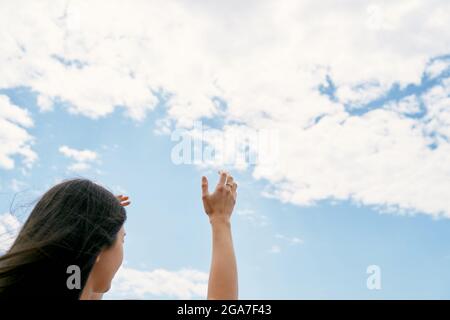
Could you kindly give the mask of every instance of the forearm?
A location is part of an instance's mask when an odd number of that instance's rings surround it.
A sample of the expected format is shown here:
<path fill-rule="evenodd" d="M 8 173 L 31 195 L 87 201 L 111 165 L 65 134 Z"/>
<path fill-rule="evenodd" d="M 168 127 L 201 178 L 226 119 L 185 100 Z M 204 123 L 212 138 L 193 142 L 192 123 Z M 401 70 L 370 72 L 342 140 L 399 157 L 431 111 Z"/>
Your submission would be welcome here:
<path fill-rule="evenodd" d="M 238 280 L 236 260 L 232 240 L 231 223 L 228 221 L 211 221 L 212 233 L 212 259 L 208 287 L 208 292 L 207 299 L 234 300 L 238 298 Z"/>

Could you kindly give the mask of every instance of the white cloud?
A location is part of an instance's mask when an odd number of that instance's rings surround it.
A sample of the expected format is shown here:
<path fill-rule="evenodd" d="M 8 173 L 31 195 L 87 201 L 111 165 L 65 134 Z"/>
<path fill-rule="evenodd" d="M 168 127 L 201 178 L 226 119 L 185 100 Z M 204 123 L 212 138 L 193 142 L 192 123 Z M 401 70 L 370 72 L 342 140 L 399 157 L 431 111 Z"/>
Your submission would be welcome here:
<path fill-rule="evenodd" d="M 67 157 L 71 158 L 76 161 L 79 162 L 91 162 L 97 159 L 97 157 L 98 157 L 96 153 L 90 150 L 79 150 L 75 149 L 65 146 L 61 146 L 59 149 L 60 152 Z"/>
<path fill-rule="evenodd" d="M 254 210 L 250 209 L 238 209 L 235 214 L 244 220 L 249 222 L 254 225 L 259 226 L 266 226 L 269 224 L 269 220 L 267 216 L 256 213 Z"/>
<path fill-rule="evenodd" d="M 42 94 L 40 94 L 37 98 L 37 104 L 41 112 L 51 111 L 53 108 L 53 102 L 49 97 Z"/>
<path fill-rule="evenodd" d="M 85 171 L 91 168 L 91 165 L 87 163 L 83 162 L 77 162 L 79 163 L 74 163 L 68 166 L 68 170 L 71 171 L 76 172 L 80 172 Z"/>
<path fill-rule="evenodd" d="M 11 102 L 7 96 L 0 94 L 0 168 L 9 169 L 13 169 L 15 166 L 14 156 L 21 156 L 24 164 L 26 167 L 30 167 L 37 160 L 37 155 L 31 148 L 34 138 L 28 133 L 27 129 L 33 126 L 33 121 L 28 111 L 13 104 Z"/>
<path fill-rule="evenodd" d="M 1 107 L 0 108 L 0 117 L 5 120 L 15 123 L 24 127 L 29 127 L 33 126 L 33 122 L 27 110 L 21 108 L 12 104 L 7 96 L 1 95 L 0 98 Z"/>
<path fill-rule="evenodd" d="M 83 150 L 79 150 L 71 148 L 67 146 L 61 146 L 58 151 L 66 157 L 74 161 L 68 168 L 71 171 L 79 172 L 84 171 L 90 169 L 93 163 L 97 162 L 98 158 L 98 154 L 95 152 L 87 149 Z"/>
<path fill-rule="evenodd" d="M 287 245 L 292 246 L 303 244 L 305 242 L 300 238 L 295 236 L 291 237 L 281 234 L 277 233 L 279 234 L 275 234 L 275 238 L 277 239 L 277 244 L 273 244 L 269 250 L 268 251 L 269 253 L 274 254 L 280 253 L 283 250 L 281 249 L 287 246 Z"/>
<path fill-rule="evenodd" d="M 13 215 L 9 213 L 5 213 L 0 215 L 0 253 L 8 251 L 10 247 L 13 243 L 20 229 L 21 225 L 20 221 Z"/>
<path fill-rule="evenodd" d="M 418 113 L 421 111 L 420 102 L 415 95 L 410 95 L 406 97 L 397 102 L 394 102 L 387 105 L 386 108 L 406 115 L 413 115 Z"/>
<path fill-rule="evenodd" d="M 307 130 L 300 130 L 293 125 L 289 126 L 284 124 L 282 129 L 284 138 L 278 170 L 255 170 L 256 177 L 265 178 L 274 183 L 273 189 L 267 192 L 283 201 L 304 205 L 310 205 L 316 201 L 333 198 L 340 200 L 350 199 L 368 205 L 394 206 L 431 214 L 436 216 L 442 214 L 450 216 L 450 205 L 446 192 L 450 187 L 450 169 L 446 164 L 450 159 L 450 145 L 442 141 L 434 151 L 428 146 L 433 143 L 433 139 L 423 135 L 425 125 L 419 121 L 401 116 L 391 111 L 378 109 L 359 116 L 351 116 L 344 114 L 329 115 L 323 118 L 318 124 Z"/>
<path fill-rule="evenodd" d="M 435 78 L 437 77 L 444 72 L 448 70 L 450 70 L 450 59 L 441 60 L 437 59 L 439 60 L 435 60 L 430 64 L 428 65 L 425 74 L 431 78 Z"/>
<path fill-rule="evenodd" d="M 280 239 L 288 243 L 288 244 L 295 245 L 302 244 L 303 242 L 303 240 L 298 237 L 289 237 L 281 234 L 277 234 L 274 236 L 278 239 Z"/>
<path fill-rule="evenodd" d="M 169 102 L 169 115 L 181 123 L 190 119 L 217 114 L 218 110 L 210 99 L 213 95 L 222 96 L 231 102 L 233 111 L 239 113 L 254 109 L 269 108 L 288 99 L 300 105 L 315 83 L 302 81 L 311 66 L 317 82 L 323 80 L 319 66 L 325 66 L 338 86 L 349 88 L 375 80 L 384 88 L 395 81 L 406 83 L 419 81 L 424 66 L 429 58 L 446 52 L 450 37 L 446 24 L 437 21 L 448 21 L 447 1 L 387 1 L 375 6 L 367 0 L 346 5 L 330 1 L 319 4 L 314 1 L 284 1 L 282 5 L 275 1 L 250 1 L 243 5 L 231 0 L 225 5 L 199 5 L 189 1 L 176 1 L 168 3 L 164 1 L 135 1 L 131 3 L 108 1 L 108 11 L 104 10 L 104 0 L 86 2 L 44 1 L 31 5 L 26 1 L 19 1 L 12 4 L 2 3 L 1 28 L 9 32 L 2 34 L 3 48 L 0 61 L 8 61 L 0 81 L 0 87 L 29 86 L 41 94 L 39 105 L 46 109 L 50 108 L 52 99 L 58 98 L 69 103 L 68 109 L 95 118 L 109 114 L 118 106 L 122 106 L 130 117 L 141 119 L 156 106 L 157 99 L 152 92 L 161 88 L 173 95 Z"/>
<path fill-rule="evenodd" d="M 209 275 L 203 272 L 191 269 L 184 269 L 177 271 L 170 271 L 163 269 L 157 269 L 150 271 L 143 271 L 121 266 L 114 279 L 110 291 L 105 295 L 105 299 L 146 299 L 150 295 L 158 298 L 185 299 L 202 298 L 206 298 L 207 290 L 207 283 Z"/>
<path fill-rule="evenodd" d="M 12 179 L 10 183 L 10 187 L 12 191 L 17 192 L 21 191 L 28 186 L 27 185 L 25 182 L 24 182 L 17 179 Z"/>
<path fill-rule="evenodd" d="M 437 76 L 445 67 L 430 63 L 433 58 L 448 54 L 450 39 L 450 2 L 442 0 L 417 0 L 345 2 L 326 1 L 237 1 L 198 3 L 191 1 L 136 1 L 130 2 L 108 1 L 108 10 L 104 10 L 105 1 L 96 0 L 87 2 L 28 1 L 2 2 L 0 13 L 0 30 L 9 30 L 0 34 L 2 42 L 0 88 L 27 86 L 40 95 L 38 106 L 47 111 L 57 99 L 71 112 L 96 118 L 110 114 L 117 108 L 122 108 L 129 117 L 140 120 L 157 105 L 156 91 L 167 100 L 167 119 L 160 121 L 161 132 L 167 132 L 167 122 L 185 126 L 202 117 L 219 117 L 228 124 L 225 130 L 276 128 L 280 133 L 281 140 L 278 166 L 254 166 L 253 176 L 268 181 L 269 186 L 265 193 L 291 203 L 307 205 L 326 199 L 350 200 L 368 205 L 402 208 L 429 214 L 450 216 L 450 205 L 446 192 L 450 186 L 449 155 L 447 98 L 446 84 L 433 88 L 422 97 L 427 111 L 425 119 L 413 119 L 406 116 L 414 106 L 414 101 L 402 101 L 394 110 L 387 107 L 357 115 L 350 113 L 373 100 L 384 96 L 394 83 L 401 89 L 410 84 L 419 84 L 424 73 Z M 336 89 L 334 102 L 318 91 L 328 75 Z M 221 97 L 227 104 L 226 111 L 212 101 L 211 97 Z M 9 164 L 0 158 L 0 164 Z"/>
<path fill-rule="evenodd" d="M 349 104 L 351 108 L 357 108 L 362 107 L 371 101 L 374 100 L 388 90 L 389 86 L 388 85 L 382 86 L 378 83 L 364 83 L 359 85 L 351 86 L 346 85 L 340 86 L 337 90 L 336 95 L 340 102 L 347 104 Z"/>
<path fill-rule="evenodd" d="M 274 254 L 280 253 L 281 251 L 281 250 L 280 246 L 276 245 L 272 245 L 270 249 L 269 248 L 269 253 Z"/>
<path fill-rule="evenodd" d="M 425 127 L 428 134 L 436 133 L 438 135 L 437 139 L 440 144 L 446 146 L 450 141 L 450 78 L 448 78 L 442 82 L 442 84 L 433 88 L 426 93 L 423 98 L 427 106 L 427 114 L 425 118 Z M 441 138 L 447 139 L 446 141 Z"/>

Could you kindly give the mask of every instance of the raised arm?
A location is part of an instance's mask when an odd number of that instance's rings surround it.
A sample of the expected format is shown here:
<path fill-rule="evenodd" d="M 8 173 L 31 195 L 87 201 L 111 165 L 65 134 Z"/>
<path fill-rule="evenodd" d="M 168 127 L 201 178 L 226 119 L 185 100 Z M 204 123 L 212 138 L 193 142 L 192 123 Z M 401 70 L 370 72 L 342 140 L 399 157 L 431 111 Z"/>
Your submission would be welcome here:
<path fill-rule="evenodd" d="M 237 268 L 232 239 L 231 224 L 231 216 L 236 200 L 237 192 L 236 194 L 237 185 L 234 181 L 232 176 L 224 172 L 220 172 L 220 179 L 213 193 L 209 195 L 208 188 L 208 181 L 206 177 L 202 177 L 202 198 L 205 211 L 209 218 L 212 230 L 212 259 L 208 287 L 207 299 L 234 300 L 238 299 L 238 279 Z"/>

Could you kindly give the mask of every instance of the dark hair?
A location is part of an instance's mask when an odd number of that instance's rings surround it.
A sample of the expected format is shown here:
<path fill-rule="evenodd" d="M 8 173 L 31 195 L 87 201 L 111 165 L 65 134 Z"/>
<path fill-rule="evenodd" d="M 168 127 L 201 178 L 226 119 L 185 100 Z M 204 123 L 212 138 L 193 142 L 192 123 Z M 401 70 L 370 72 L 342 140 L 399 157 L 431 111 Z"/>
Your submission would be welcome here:
<path fill-rule="evenodd" d="M 100 251 L 113 245 L 120 229 L 126 219 L 126 212 L 114 195 L 106 189 L 97 184 L 85 179 L 73 179 L 57 184 L 44 194 L 37 203 L 21 229 L 10 249 L 0 259 L 0 297 L 54 297 L 61 298 L 78 299 L 85 285 L 90 272 Z M 67 280 L 71 275 L 66 269 L 71 265 L 79 266 L 81 273 L 81 289 L 68 289 Z"/>

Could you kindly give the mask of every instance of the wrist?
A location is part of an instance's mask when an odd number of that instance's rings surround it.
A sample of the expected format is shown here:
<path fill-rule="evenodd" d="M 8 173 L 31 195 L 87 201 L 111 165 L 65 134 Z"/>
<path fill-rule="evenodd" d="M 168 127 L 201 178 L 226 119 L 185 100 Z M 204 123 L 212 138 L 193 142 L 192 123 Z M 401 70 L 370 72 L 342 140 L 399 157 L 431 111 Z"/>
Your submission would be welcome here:
<path fill-rule="evenodd" d="M 209 219 L 211 225 L 214 226 L 231 226 L 231 222 L 229 217 L 217 216 L 210 216 Z"/>

